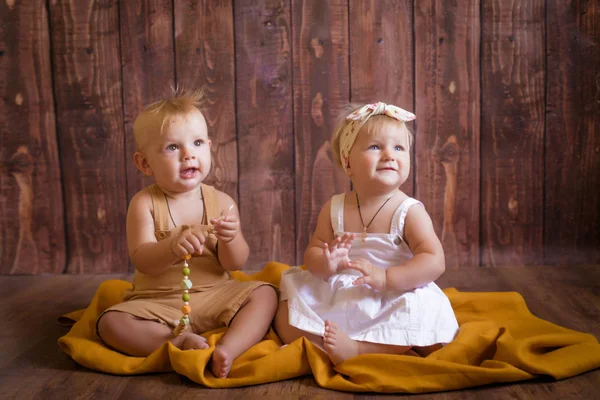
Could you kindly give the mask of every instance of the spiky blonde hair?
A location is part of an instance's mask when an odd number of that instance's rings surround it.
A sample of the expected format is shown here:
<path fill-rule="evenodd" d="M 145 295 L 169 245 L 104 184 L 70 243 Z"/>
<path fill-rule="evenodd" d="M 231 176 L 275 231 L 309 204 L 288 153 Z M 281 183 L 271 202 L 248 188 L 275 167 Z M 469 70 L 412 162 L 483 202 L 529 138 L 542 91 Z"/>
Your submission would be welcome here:
<path fill-rule="evenodd" d="M 204 88 L 196 90 L 188 90 L 180 88 L 172 88 L 172 92 L 169 97 L 155 102 L 145 107 L 135 120 L 133 130 L 136 146 L 138 150 L 143 149 L 145 144 L 143 139 L 148 136 L 149 130 L 153 131 L 158 128 L 158 132 L 162 135 L 166 123 L 173 117 L 178 115 L 185 114 L 193 110 L 201 111 L 201 108 L 205 100 L 205 92 Z"/>

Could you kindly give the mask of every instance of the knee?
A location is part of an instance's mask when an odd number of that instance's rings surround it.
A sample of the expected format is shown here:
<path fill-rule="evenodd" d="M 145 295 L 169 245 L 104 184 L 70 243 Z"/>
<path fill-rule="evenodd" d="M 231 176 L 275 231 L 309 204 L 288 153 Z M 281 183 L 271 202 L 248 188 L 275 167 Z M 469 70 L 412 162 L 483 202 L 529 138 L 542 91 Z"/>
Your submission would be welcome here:
<path fill-rule="evenodd" d="M 109 311 L 101 315 L 97 322 L 97 330 L 101 333 L 108 331 L 110 331 L 112 326 L 114 326 L 113 317 L 114 312 Z"/>
<path fill-rule="evenodd" d="M 110 341 L 114 336 L 118 335 L 119 329 L 122 325 L 124 317 L 125 318 L 129 316 L 121 312 L 113 311 L 108 311 L 101 316 L 97 323 L 97 332 L 101 339 L 105 341 Z"/>
<path fill-rule="evenodd" d="M 264 285 L 254 290 L 250 297 L 250 300 L 259 302 L 270 309 L 272 308 L 274 314 L 277 307 L 278 296 L 276 290 L 272 286 Z"/>

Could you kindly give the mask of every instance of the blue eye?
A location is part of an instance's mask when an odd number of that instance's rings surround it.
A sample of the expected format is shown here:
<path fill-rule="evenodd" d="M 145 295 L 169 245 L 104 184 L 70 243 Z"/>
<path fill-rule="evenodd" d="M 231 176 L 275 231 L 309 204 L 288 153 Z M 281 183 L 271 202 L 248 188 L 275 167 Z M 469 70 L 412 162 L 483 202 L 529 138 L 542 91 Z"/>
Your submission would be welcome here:
<path fill-rule="evenodd" d="M 199 139 L 194 141 L 194 145 L 198 147 L 202 146 L 204 144 L 203 140 Z"/>
<path fill-rule="evenodd" d="M 406 149 L 402 146 L 400 145 L 396 145 L 398 146 L 395 146 L 395 150 L 398 151 L 403 151 Z"/>
<path fill-rule="evenodd" d="M 178 149 L 177 145 L 173 144 L 169 144 L 171 145 L 166 146 L 166 149 L 170 151 L 174 151 Z"/>
<path fill-rule="evenodd" d="M 368 148 L 371 150 L 378 150 L 380 149 L 379 145 L 372 145 Z"/>

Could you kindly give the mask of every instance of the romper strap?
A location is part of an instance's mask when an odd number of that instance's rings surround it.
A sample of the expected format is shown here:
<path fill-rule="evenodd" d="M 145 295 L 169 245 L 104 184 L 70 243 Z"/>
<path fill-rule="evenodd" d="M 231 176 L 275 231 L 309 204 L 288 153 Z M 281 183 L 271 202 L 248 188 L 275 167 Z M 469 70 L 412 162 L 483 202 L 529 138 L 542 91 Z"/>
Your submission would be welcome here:
<path fill-rule="evenodd" d="M 155 229 L 155 232 L 165 231 L 169 231 L 169 214 L 164 192 L 159 188 L 157 184 L 153 184 L 148 187 L 149 194 L 150 193 L 153 206 L 153 213 Z"/>
<path fill-rule="evenodd" d="M 344 215 L 345 193 L 340 193 L 342 194 L 337 194 L 332 197 L 330 215 L 333 232 L 344 232 L 344 221 L 343 219 Z"/>
<path fill-rule="evenodd" d="M 413 198 L 408 197 L 399 205 L 394 214 L 392 221 L 390 230 L 390 234 L 399 236 L 402 240 L 404 237 L 404 229 L 405 219 L 408 211 L 411 206 L 418 204 L 422 206 L 424 205 L 421 202 Z"/>
<path fill-rule="evenodd" d="M 212 186 L 204 184 L 201 185 L 203 195 L 207 221 L 206 220 L 207 225 L 212 226 L 210 222 L 211 219 L 219 217 L 221 212 L 221 209 L 219 205 L 218 197 L 216 189 Z"/>

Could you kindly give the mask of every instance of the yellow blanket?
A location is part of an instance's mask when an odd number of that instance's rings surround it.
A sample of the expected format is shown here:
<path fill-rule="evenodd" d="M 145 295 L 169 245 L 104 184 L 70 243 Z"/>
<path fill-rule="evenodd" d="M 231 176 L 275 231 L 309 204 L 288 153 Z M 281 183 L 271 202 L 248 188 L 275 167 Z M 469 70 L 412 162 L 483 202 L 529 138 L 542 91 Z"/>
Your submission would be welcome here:
<path fill-rule="evenodd" d="M 455 311 L 460 327 L 459 333 L 453 342 L 425 358 L 397 355 L 362 355 L 348 360 L 334 368 L 325 354 L 303 337 L 282 349 L 278 336 L 271 329 L 263 341 L 254 346 L 236 360 L 227 379 L 216 379 L 207 367 L 216 343 L 226 328 L 209 332 L 205 335 L 210 345 L 210 349 L 182 351 L 168 342 L 146 358 L 129 357 L 111 350 L 101 344 L 95 336 L 95 322 L 101 312 L 121 300 L 124 290 L 130 287 L 130 283 L 118 280 L 110 280 L 101 284 L 87 309 L 74 312 L 65 316 L 76 321 L 69 333 L 58 340 L 60 348 L 83 366 L 112 374 L 127 375 L 155 372 L 175 371 L 202 385 L 217 388 L 235 387 L 267 383 L 312 374 L 320 386 L 336 390 L 362 392 L 431 392 L 457 389 L 499 382 L 521 381 L 544 375 L 559 379 L 576 375 L 600 367 L 600 346 L 594 336 L 561 327 L 533 316 L 529 311 L 521 295 L 513 292 L 470 293 L 449 289 L 445 290 Z M 288 266 L 270 262 L 261 272 L 249 277 L 240 272 L 234 273 L 235 278 L 241 280 L 253 279 L 266 281 L 278 285 L 281 274 Z"/>

